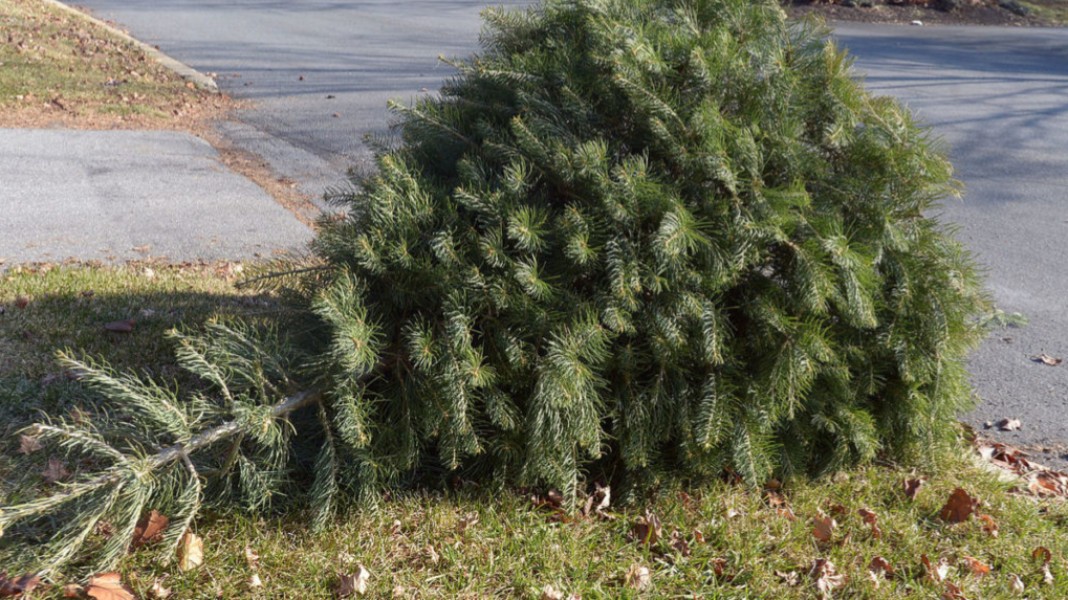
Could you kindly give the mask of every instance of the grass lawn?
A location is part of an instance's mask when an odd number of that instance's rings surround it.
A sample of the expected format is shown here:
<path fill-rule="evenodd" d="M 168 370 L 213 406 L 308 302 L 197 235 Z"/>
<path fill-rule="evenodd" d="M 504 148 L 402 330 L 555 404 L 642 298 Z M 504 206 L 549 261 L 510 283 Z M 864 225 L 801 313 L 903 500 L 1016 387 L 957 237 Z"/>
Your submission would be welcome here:
<path fill-rule="evenodd" d="M 823 577 L 831 596 L 859 598 L 939 598 L 954 584 L 966 598 L 1068 598 L 1068 504 L 1010 493 L 1011 483 L 971 461 L 961 458 L 921 472 L 886 465 L 865 467 L 820 480 L 789 482 L 776 493 L 723 482 L 656 490 L 630 505 L 610 504 L 604 516 L 566 515 L 532 504 L 529 492 L 480 488 L 473 484 L 411 491 L 383 499 L 377 511 L 348 507 L 324 533 L 311 533 L 299 496 L 268 514 L 225 512 L 205 515 L 195 525 L 204 542 L 205 560 L 200 568 L 184 572 L 149 545 L 129 555 L 121 567 L 122 579 L 142 598 L 152 598 L 153 585 L 170 589 L 172 598 L 330 598 L 338 592 L 339 576 L 368 571 L 366 597 L 439 598 L 550 598 L 577 595 L 583 598 L 810 598 L 818 595 L 819 576 L 811 573 L 818 560 L 827 560 L 843 578 Z M 254 317 L 272 311 L 272 300 L 232 287 L 240 269 L 228 263 L 216 265 L 97 267 L 72 266 L 9 270 L 0 280 L 0 414 L 6 446 L 0 460 L 0 499 L 6 496 L 13 480 L 42 475 L 16 466 L 18 431 L 42 410 L 61 413 L 92 399 L 54 365 L 53 351 L 65 347 L 105 356 L 116 365 L 170 379 L 176 375 L 164 331 L 180 322 L 193 327 L 215 312 Z M 983 501 L 977 511 L 990 517 L 949 524 L 938 515 L 957 486 Z M 632 540 L 636 521 L 654 514 L 661 526 L 647 544 Z M 892 578 L 869 576 L 874 557 L 881 557 L 895 570 Z M 822 514 L 836 522 L 821 542 L 812 532 Z M 927 478 L 913 500 L 904 494 L 903 481 Z M 61 585 L 40 586 L 33 597 L 61 598 Z M 108 332 L 105 323 L 135 319 L 129 333 Z M 1039 546 L 1050 550 L 1049 578 L 1033 553 Z M 923 566 L 924 555 L 936 573 L 943 562 L 944 582 Z M 875 514 L 878 536 L 859 510 Z M 7 540 L 0 553 L 18 550 Z M 70 582 L 86 574 L 71 570 Z M 1017 577 L 1025 592 L 1014 591 Z"/>
<path fill-rule="evenodd" d="M 225 109 L 227 100 L 221 96 L 192 88 L 176 74 L 162 67 L 135 46 L 113 35 L 89 21 L 38 0 L 0 0 L 0 126 L 13 127 L 26 126 L 180 128 L 191 120 L 205 117 Z"/>
<path fill-rule="evenodd" d="M 1020 3 L 1028 7 L 1038 16 L 1047 21 L 1062 26 L 1068 25 L 1068 0 L 1024 0 Z"/>

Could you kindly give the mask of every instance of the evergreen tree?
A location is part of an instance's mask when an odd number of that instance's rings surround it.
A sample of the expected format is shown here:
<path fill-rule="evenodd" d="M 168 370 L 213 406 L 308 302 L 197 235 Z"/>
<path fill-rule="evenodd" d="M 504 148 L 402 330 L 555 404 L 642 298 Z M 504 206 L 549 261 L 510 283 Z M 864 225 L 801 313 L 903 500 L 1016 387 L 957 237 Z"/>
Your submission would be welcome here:
<path fill-rule="evenodd" d="M 192 518 L 208 471 L 255 499 L 279 487 L 295 463 L 289 413 L 305 406 L 318 428 L 312 499 L 323 524 L 343 490 L 366 499 L 420 471 L 454 472 L 500 483 L 557 486 L 574 500 L 586 472 L 598 468 L 634 483 L 735 471 L 747 482 L 826 472 L 875 457 L 920 460 L 953 435 L 953 418 L 971 399 L 962 359 L 981 334 L 974 317 L 986 304 L 970 257 L 931 215 L 940 200 L 957 194 L 949 164 L 900 105 L 866 93 L 822 28 L 788 23 L 773 0 L 551 0 L 522 12 L 487 11 L 482 54 L 453 64 L 458 72 L 435 97 L 397 107 L 399 142 L 377 154 L 378 171 L 335 199 L 347 208 L 344 218 L 324 222 L 314 246 L 320 265 L 278 281 L 303 301 L 304 331 L 271 351 L 247 334 L 218 324 L 203 337 L 181 337 L 179 357 L 216 391 L 184 400 L 155 385 L 82 364 L 89 380 L 139 427 L 103 432 L 80 422 L 40 426 L 37 433 L 111 462 L 101 477 L 74 484 L 67 495 L 0 509 L 0 526 L 42 517 L 68 501 L 83 507 L 52 555 L 66 560 L 96 519 L 118 513 L 127 533 L 150 502 L 170 502 Z M 287 344 L 312 358 L 283 362 Z"/>

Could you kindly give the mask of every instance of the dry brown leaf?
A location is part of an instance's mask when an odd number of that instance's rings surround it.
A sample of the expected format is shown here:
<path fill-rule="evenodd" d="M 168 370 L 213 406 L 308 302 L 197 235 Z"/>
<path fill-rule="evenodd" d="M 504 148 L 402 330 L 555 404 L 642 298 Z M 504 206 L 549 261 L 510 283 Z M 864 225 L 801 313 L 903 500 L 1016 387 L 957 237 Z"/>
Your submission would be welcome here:
<path fill-rule="evenodd" d="M 858 512 L 865 524 L 869 525 L 871 529 L 872 537 L 876 539 L 881 538 L 881 530 L 877 525 L 878 517 L 876 513 L 866 508 L 861 508 Z"/>
<path fill-rule="evenodd" d="M 29 297 L 22 295 L 16 297 L 14 304 L 17 308 L 21 309 L 25 309 L 28 305 L 30 301 Z"/>
<path fill-rule="evenodd" d="M 831 517 L 819 512 L 813 521 L 814 527 L 811 534 L 820 542 L 829 542 L 833 536 L 834 530 L 837 524 L 835 520 Z"/>
<path fill-rule="evenodd" d="M 189 571 L 197 568 L 202 565 L 204 560 L 203 547 L 203 540 L 197 535 L 191 532 L 186 532 L 180 540 L 178 551 L 179 561 L 178 565 L 180 570 L 185 571 Z"/>
<path fill-rule="evenodd" d="M 885 578 L 888 579 L 892 578 L 895 574 L 894 568 L 886 559 L 881 556 L 876 556 L 869 562 L 868 569 L 868 573 L 876 588 L 879 587 L 881 579 Z"/>
<path fill-rule="evenodd" d="M 790 587 L 795 587 L 800 584 L 800 577 L 798 572 L 794 571 L 785 572 L 779 571 L 775 571 L 775 575 L 786 585 Z"/>
<path fill-rule="evenodd" d="M 583 515 L 588 516 L 592 514 L 601 514 L 609 508 L 611 497 L 611 491 L 609 486 L 602 486 L 598 484 L 595 490 L 587 499 L 582 511 Z"/>
<path fill-rule="evenodd" d="M 647 567 L 637 564 L 633 564 L 627 571 L 625 575 L 624 582 L 626 587 L 639 591 L 647 589 L 651 584 L 651 572 Z"/>
<path fill-rule="evenodd" d="M 1041 560 L 1042 564 L 1041 568 L 1043 577 L 1043 584 L 1050 585 L 1055 581 L 1050 569 L 1050 564 L 1052 561 L 1052 553 L 1048 548 L 1041 546 L 1034 548 L 1032 555 L 1032 560 Z"/>
<path fill-rule="evenodd" d="M 689 543 L 680 531 L 674 529 L 670 537 L 670 546 L 678 552 L 684 557 L 688 557 L 691 553 L 691 551 Z"/>
<path fill-rule="evenodd" d="M 81 598 L 84 592 L 84 588 L 77 584 L 65 584 L 62 589 L 62 598 Z"/>
<path fill-rule="evenodd" d="M 41 449 L 42 445 L 38 437 L 24 434 L 20 436 L 19 453 L 26 455 L 33 453 Z"/>
<path fill-rule="evenodd" d="M 1023 593 L 1025 590 L 1025 586 L 1022 580 L 1018 575 L 1014 574 L 1010 574 L 1009 578 L 1010 580 L 1010 588 L 1014 593 L 1019 594 Z"/>
<path fill-rule="evenodd" d="M 704 535 L 702 531 L 698 529 L 693 529 L 693 535 L 694 541 L 699 544 L 705 544 L 705 539 Z"/>
<path fill-rule="evenodd" d="M 1056 366 L 1060 365 L 1064 361 L 1060 358 L 1052 357 L 1044 353 L 1031 357 L 1031 361 L 1038 362 L 1044 364 L 1048 366 Z"/>
<path fill-rule="evenodd" d="M 104 325 L 104 329 L 110 332 L 119 333 L 131 333 L 133 330 L 136 323 L 135 319 L 128 319 L 126 320 L 122 320 L 109 322 Z"/>
<path fill-rule="evenodd" d="M 6 597 L 21 596 L 29 593 L 40 584 L 40 579 L 37 575 L 31 574 L 26 574 L 10 579 L 7 577 L 6 572 L 0 572 L 0 597 Z"/>
<path fill-rule="evenodd" d="M 149 596 L 155 600 L 165 600 L 171 596 L 171 590 L 163 585 L 161 581 L 155 580 L 149 590 Z"/>
<path fill-rule="evenodd" d="M 1028 489 L 1033 493 L 1040 496 L 1068 496 L 1068 475 L 1048 470 L 1029 472 L 1026 477 L 1028 480 Z"/>
<path fill-rule="evenodd" d="M 137 600 L 134 592 L 122 584 L 120 574 L 115 572 L 110 572 L 90 577 L 86 589 L 86 594 L 90 597 L 96 600 Z"/>
<path fill-rule="evenodd" d="M 725 572 L 727 564 L 727 560 L 721 557 L 716 557 L 711 560 L 710 564 L 716 577 L 722 577 Z"/>
<path fill-rule="evenodd" d="M 1005 418 L 996 422 L 995 424 L 1000 431 L 1010 432 L 1019 430 L 1022 426 L 1022 422 L 1018 419 L 1013 419 Z"/>
<path fill-rule="evenodd" d="M 924 478 L 915 478 L 913 479 L 905 479 L 903 482 L 904 493 L 909 500 L 914 500 L 917 494 L 924 483 Z"/>
<path fill-rule="evenodd" d="M 339 574 L 338 596 L 342 598 L 351 597 L 355 595 L 362 595 L 366 594 L 369 580 L 371 574 L 362 564 L 358 564 L 356 574 Z"/>
<path fill-rule="evenodd" d="M 992 568 L 975 557 L 965 555 L 961 559 L 972 573 L 973 575 L 983 576 L 989 574 Z"/>
<path fill-rule="evenodd" d="M 956 585 L 950 582 L 945 582 L 945 588 L 943 594 L 943 600 L 968 600 L 961 589 Z"/>
<path fill-rule="evenodd" d="M 259 573 L 253 573 L 249 579 L 249 587 L 253 589 L 257 589 L 262 587 L 263 585 L 262 581 L 258 574 Z"/>
<path fill-rule="evenodd" d="M 143 516 L 136 526 L 134 532 L 131 544 L 132 548 L 136 549 L 147 544 L 154 543 L 162 539 L 164 530 L 166 529 L 169 523 L 169 518 L 156 510 L 152 510 L 148 514 Z"/>
<path fill-rule="evenodd" d="M 993 517 L 987 514 L 981 514 L 977 513 L 976 516 L 983 523 L 982 527 L 983 531 L 992 537 L 998 537 L 999 533 L 999 528 L 997 523 L 993 518 Z"/>
<path fill-rule="evenodd" d="M 260 556 L 248 546 L 245 546 L 244 552 L 245 560 L 249 567 L 254 569 L 258 567 L 258 563 Z"/>
<path fill-rule="evenodd" d="M 66 468 L 63 460 L 54 457 L 49 459 L 46 467 L 42 474 L 42 475 L 46 482 L 53 483 L 66 479 L 70 474 Z"/>
<path fill-rule="evenodd" d="M 644 516 L 638 518 L 632 527 L 628 537 L 633 541 L 650 546 L 657 543 L 663 534 L 661 521 L 655 514 L 647 510 Z"/>
<path fill-rule="evenodd" d="M 458 520 L 457 527 L 458 533 L 463 533 L 475 525 L 479 522 L 479 518 L 478 514 L 473 512 L 465 515 Z"/>
<path fill-rule="evenodd" d="M 940 512 L 940 518 L 950 523 L 960 523 L 966 521 L 973 513 L 980 504 L 979 500 L 975 498 L 962 488 L 956 488 L 952 493 Z"/>
<path fill-rule="evenodd" d="M 788 507 L 781 507 L 776 509 L 777 514 L 782 517 L 792 522 L 798 520 L 792 508 Z"/>
<path fill-rule="evenodd" d="M 832 592 L 845 583 L 845 576 L 837 573 L 834 565 L 829 560 L 820 558 L 815 561 L 810 571 L 810 576 L 816 580 L 816 586 L 820 597 L 823 598 L 829 597 Z"/>
<path fill-rule="evenodd" d="M 402 530 L 402 524 L 400 520 L 395 519 L 391 525 L 390 531 L 391 535 L 396 536 L 400 535 Z"/>
<path fill-rule="evenodd" d="M 921 556 L 921 561 L 925 569 L 926 574 L 930 580 L 936 583 L 942 583 L 945 579 L 948 573 L 949 569 L 948 561 L 944 558 L 940 558 L 936 566 L 932 564 L 926 553 Z"/>

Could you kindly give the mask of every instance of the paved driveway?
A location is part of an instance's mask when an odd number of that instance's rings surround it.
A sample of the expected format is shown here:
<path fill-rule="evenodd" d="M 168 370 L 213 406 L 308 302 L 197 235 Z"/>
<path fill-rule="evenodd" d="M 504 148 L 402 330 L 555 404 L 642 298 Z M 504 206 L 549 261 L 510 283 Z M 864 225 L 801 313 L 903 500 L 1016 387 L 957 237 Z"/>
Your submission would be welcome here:
<path fill-rule="evenodd" d="M 982 404 L 969 418 L 975 425 L 1009 416 L 1023 420 L 1023 430 L 1004 436 L 1015 442 L 1050 448 L 1049 460 L 1068 454 L 1068 364 L 1051 368 L 1029 360 L 1039 353 L 1068 358 L 1068 87 L 1068 30 L 1001 28 L 877 26 L 843 25 L 835 36 L 854 53 L 871 89 L 905 100 L 945 140 L 967 190 L 965 202 L 946 205 L 944 217 L 960 226 L 960 235 L 989 268 L 989 286 L 1003 311 L 1024 313 L 1030 320 L 1028 327 L 995 332 L 971 361 L 971 370 Z M 133 34 L 202 71 L 218 73 L 220 88 L 238 97 L 256 100 L 257 108 L 239 114 L 240 123 L 228 126 L 228 135 L 271 160 L 278 171 L 300 182 L 311 196 L 340 181 L 345 168 L 365 162 L 363 134 L 383 131 L 386 99 L 408 100 L 436 87 L 451 71 L 437 62 L 437 55 L 462 56 L 476 48 L 480 0 L 340 1 L 78 0 L 98 15 L 128 26 Z"/>

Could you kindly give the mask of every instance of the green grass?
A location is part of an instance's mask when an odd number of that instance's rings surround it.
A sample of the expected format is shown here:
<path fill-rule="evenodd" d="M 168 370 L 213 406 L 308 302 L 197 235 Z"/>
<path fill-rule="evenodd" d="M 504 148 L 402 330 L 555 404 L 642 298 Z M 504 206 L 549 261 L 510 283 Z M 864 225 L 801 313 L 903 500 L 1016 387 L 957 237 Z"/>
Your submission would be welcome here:
<path fill-rule="evenodd" d="M 1062 26 L 1068 25 L 1068 0 L 1022 0 L 1021 4 L 1023 4 L 1032 10 L 1035 15 L 1053 25 Z"/>
<path fill-rule="evenodd" d="M 648 497 L 628 506 L 611 505 L 608 518 L 555 519 L 553 512 L 533 507 L 527 492 L 481 488 L 471 482 L 452 488 L 414 490 L 383 499 L 377 511 L 350 506 L 322 533 L 312 533 L 299 499 L 278 506 L 275 514 L 217 513 L 203 517 L 196 526 L 204 541 L 206 559 L 203 567 L 186 573 L 165 562 L 151 546 L 131 554 L 121 567 L 124 580 L 144 599 L 155 582 L 172 590 L 171 598 L 333 598 L 339 574 L 354 573 L 361 564 L 371 572 L 367 597 L 442 598 L 540 598 L 545 586 L 584 598 L 814 598 L 818 592 L 808 570 L 817 558 L 829 559 L 847 579 L 835 598 L 940 598 L 944 587 L 927 578 L 920 556 L 950 561 L 948 580 L 961 587 L 968 598 L 1068 598 L 1068 505 L 1012 494 L 1009 484 L 970 460 L 960 459 L 925 473 L 929 480 L 913 501 L 904 497 L 902 480 L 920 475 L 894 466 L 868 466 L 821 480 L 788 482 L 781 494 L 797 520 L 786 517 L 768 493 L 720 481 L 673 489 L 650 490 Z M 8 272 L 0 278 L 0 410 L 7 444 L 0 466 L 0 492 L 17 477 L 38 476 L 16 460 L 17 430 L 41 410 L 67 412 L 80 402 L 91 401 L 77 383 L 61 376 L 51 359 L 55 348 L 66 347 L 104 356 L 118 366 L 173 377 L 171 350 L 161 334 L 180 322 L 192 327 L 216 313 L 256 316 L 272 309 L 270 299 L 234 290 L 232 264 L 176 267 L 133 265 L 119 268 L 63 267 Z M 943 523 L 937 516 L 951 491 L 960 485 L 983 501 L 980 511 L 994 518 L 1001 529 L 994 538 L 975 519 L 959 524 Z M 663 539 L 648 548 L 629 539 L 630 526 L 648 510 L 663 522 Z M 812 535 L 812 519 L 822 511 L 839 521 L 830 543 L 819 543 Z M 883 556 L 898 573 L 876 587 L 866 573 L 872 557 Z M 650 569 L 651 586 L 640 591 L 627 586 L 626 573 L 636 565 Z M 1038 545 L 1051 549 L 1053 582 L 1045 585 L 1041 565 L 1030 557 Z M 130 334 L 107 333 L 102 324 L 142 315 Z M 877 513 L 882 536 L 876 539 L 856 511 L 864 507 Z M 973 556 L 993 569 L 987 576 L 972 575 L 961 560 Z M 689 556 L 670 546 L 670 536 L 676 529 L 689 546 Z M 1027 588 L 1023 596 L 1011 590 L 1010 575 L 1019 576 Z M 60 598 L 58 584 L 34 597 Z M 253 566 L 245 558 L 246 547 L 260 556 Z M 254 573 L 263 585 L 250 585 Z"/>
<path fill-rule="evenodd" d="M 208 93 L 192 89 L 177 75 L 159 65 L 134 45 L 111 34 L 90 21 L 48 5 L 40 0 L 0 0 L 0 110 L 0 122 L 17 126 L 22 119 L 34 124 L 44 118 L 77 118 L 91 125 L 95 119 L 110 121 L 116 117 L 130 117 L 142 125 L 163 125 L 183 114 L 218 100 Z"/>

